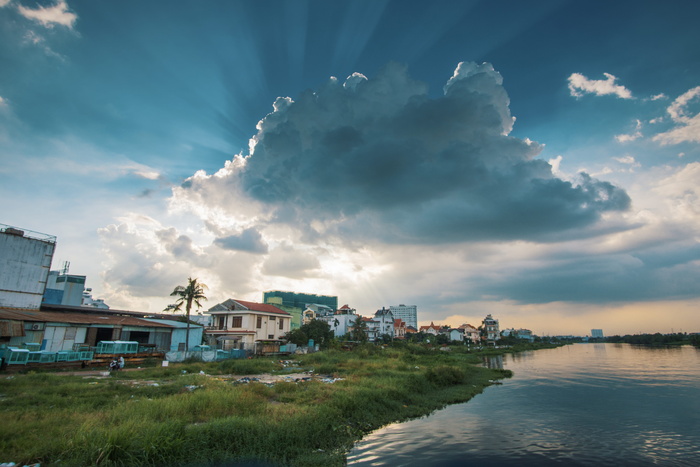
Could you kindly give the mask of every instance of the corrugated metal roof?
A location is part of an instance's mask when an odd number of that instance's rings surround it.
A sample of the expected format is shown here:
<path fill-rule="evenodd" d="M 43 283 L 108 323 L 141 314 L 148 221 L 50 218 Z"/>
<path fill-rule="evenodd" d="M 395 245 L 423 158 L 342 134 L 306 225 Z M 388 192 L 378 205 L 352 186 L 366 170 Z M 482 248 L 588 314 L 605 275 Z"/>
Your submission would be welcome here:
<path fill-rule="evenodd" d="M 112 315 L 104 313 L 76 313 L 50 312 L 34 310 L 30 310 L 6 308 L 0 308 L 0 319 L 36 322 L 46 322 L 70 324 L 88 324 L 97 325 L 101 324 L 110 325 L 156 327 L 173 328 L 173 326 L 164 323 L 152 322 L 143 319 L 127 316 Z"/>

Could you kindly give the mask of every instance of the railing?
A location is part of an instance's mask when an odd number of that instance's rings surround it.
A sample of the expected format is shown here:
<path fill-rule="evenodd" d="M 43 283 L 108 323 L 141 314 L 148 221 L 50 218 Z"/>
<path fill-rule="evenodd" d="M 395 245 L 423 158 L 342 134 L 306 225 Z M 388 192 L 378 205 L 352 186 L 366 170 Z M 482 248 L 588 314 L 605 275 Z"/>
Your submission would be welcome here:
<path fill-rule="evenodd" d="M 0 232 L 2 232 L 10 235 L 14 235 L 37 240 L 44 241 L 50 243 L 56 243 L 57 236 L 55 236 L 16 227 L 4 224 L 0 224 Z"/>

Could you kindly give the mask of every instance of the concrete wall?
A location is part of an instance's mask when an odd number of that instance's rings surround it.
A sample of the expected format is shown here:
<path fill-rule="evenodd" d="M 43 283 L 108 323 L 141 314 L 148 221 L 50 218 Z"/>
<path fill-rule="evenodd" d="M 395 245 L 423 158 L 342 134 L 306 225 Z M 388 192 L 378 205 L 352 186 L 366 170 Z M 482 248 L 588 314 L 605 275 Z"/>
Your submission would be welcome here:
<path fill-rule="evenodd" d="M 0 234 L 0 307 L 31 309 L 39 309 L 43 295 L 56 243 L 7 233 L 3 230 Z"/>

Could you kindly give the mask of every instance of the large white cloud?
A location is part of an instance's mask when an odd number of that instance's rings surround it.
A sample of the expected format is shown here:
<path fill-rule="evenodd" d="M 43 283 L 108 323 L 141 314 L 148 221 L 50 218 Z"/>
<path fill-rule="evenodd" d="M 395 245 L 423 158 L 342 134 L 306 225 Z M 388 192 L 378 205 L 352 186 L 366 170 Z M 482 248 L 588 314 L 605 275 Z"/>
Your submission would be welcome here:
<path fill-rule="evenodd" d="M 431 244 L 490 239 L 520 239 L 543 240 L 554 233 L 577 230 L 577 236 L 600 220 L 601 213 L 628 209 L 630 201 L 624 190 L 581 173 L 576 185 L 553 176 L 550 164 L 537 158 L 541 145 L 509 136 L 513 122 L 501 76 L 490 64 L 461 63 L 445 86 L 442 98 L 431 98 L 425 85 L 410 78 L 405 67 L 390 63 L 372 80 L 355 73 L 344 84 L 333 78 L 315 92 L 307 91 L 296 99 L 278 98 L 273 111 L 258 123 L 258 132 L 251 140 L 249 154 L 238 156 L 215 175 L 196 174 L 175 191 L 173 204 L 199 211 L 235 219 L 239 229 L 250 227 L 251 216 L 257 224 L 292 227 L 307 241 L 321 238 L 411 244 Z"/>

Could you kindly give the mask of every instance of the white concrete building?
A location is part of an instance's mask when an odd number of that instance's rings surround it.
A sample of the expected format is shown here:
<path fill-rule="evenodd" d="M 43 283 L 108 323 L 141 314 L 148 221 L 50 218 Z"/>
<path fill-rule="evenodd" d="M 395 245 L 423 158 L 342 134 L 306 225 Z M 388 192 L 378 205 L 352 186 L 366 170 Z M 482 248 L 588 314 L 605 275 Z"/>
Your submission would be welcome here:
<path fill-rule="evenodd" d="M 417 305 L 407 305 L 401 304 L 396 306 L 390 306 L 389 308 L 393 315 L 395 319 L 400 319 L 404 321 L 406 325 L 418 329 L 417 320 Z"/>
<path fill-rule="evenodd" d="M 375 312 L 374 320 L 379 323 L 378 328 L 378 336 L 380 337 L 385 335 L 389 335 L 393 340 L 394 336 L 394 318 L 393 314 L 390 309 L 383 308 Z"/>
<path fill-rule="evenodd" d="M 206 313 L 211 314 L 213 319 L 212 326 L 207 330 L 207 334 L 213 337 L 224 350 L 237 349 L 256 350 L 256 345 L 261 345 L 265 342 L 281 341 L 286 333 L 290 331 L 291 319 L 290 314 L 271 304 L 264 304 L 239 300 L 229 299 L 209 309 Z"/>

